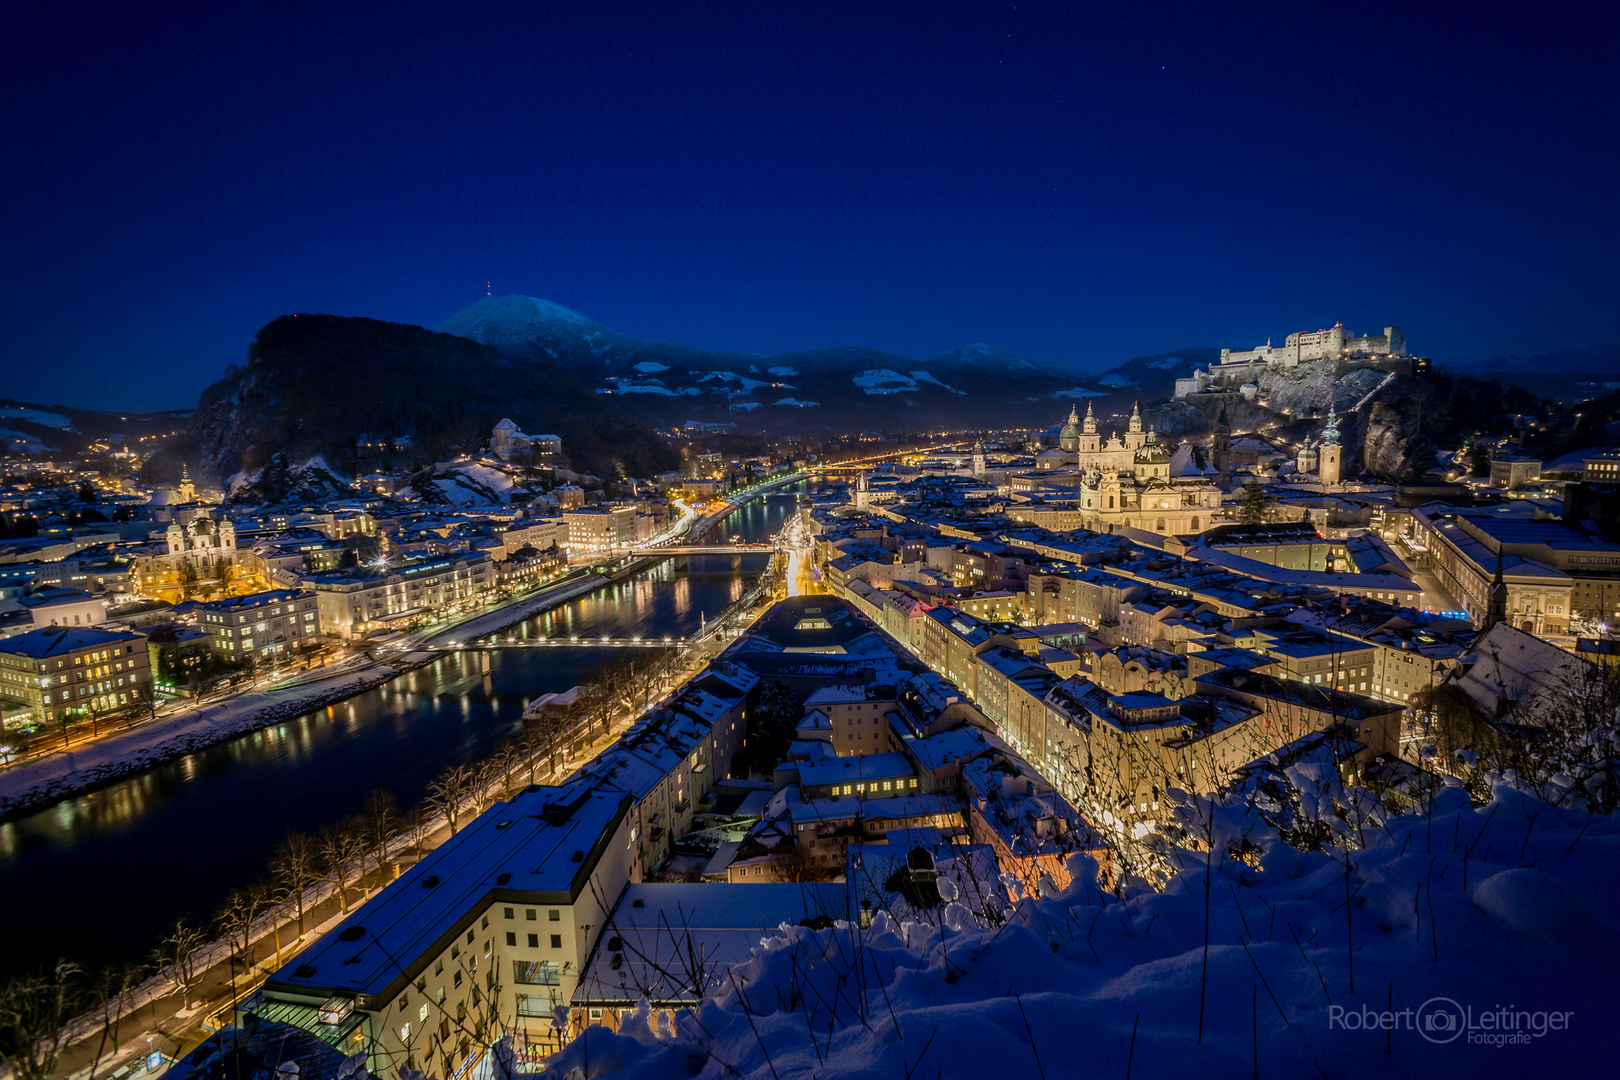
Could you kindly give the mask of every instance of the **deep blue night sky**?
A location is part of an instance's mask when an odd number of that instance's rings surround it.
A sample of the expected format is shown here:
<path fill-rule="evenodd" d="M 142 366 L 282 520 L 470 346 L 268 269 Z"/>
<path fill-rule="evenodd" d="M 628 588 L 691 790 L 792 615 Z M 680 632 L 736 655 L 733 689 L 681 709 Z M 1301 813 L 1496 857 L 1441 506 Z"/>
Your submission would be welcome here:
<path fill-rule="evenodd" d="M 1340 320 L 1359 332 L 1401 323 L 1416 351 L 1457 362 L 1620 338 L 1609 321 L 1620 289 L 1616 5 L 1283 7 L 1239 19 L 1210 6 L 813 4 L 677 5 L 211 5 L 184 13 L 147 5 L 32 5 L 11 15 L 0 51 L 0 107 L 9 159 L 0 176 L 5 258 L 0 266 L 0 396 L 99 407 L 183 407 L 244 352 L 256 328 L 283 312 L 322 311 L 434 324 L 493 289 L 548 297 L 634 336 L 757 352 L 861 343 L 919 358 L 979 341 L 1087 371 L 1184 345 L 1248 346 Z"/>

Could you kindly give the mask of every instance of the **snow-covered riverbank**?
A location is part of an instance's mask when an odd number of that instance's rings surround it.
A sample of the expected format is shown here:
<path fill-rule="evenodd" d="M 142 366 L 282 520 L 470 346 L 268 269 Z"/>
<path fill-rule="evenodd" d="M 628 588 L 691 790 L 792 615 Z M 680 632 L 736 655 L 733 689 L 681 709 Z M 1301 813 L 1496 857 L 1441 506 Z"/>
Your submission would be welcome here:
<path fill-rule="evenodd" d="M 212 746 L 355 696 L 432 662 L 439 653 L 413 652 L 407 647 L 397 654 L 357 669 L 335 671 L 329 677 L 253 692 L 177 713 L 60 753 L 24 762 L 0 771 L 0 821 L 17 817 Z M 418 645 L 470 640 L 518 623 L 600 587 L 607 579 L 592 574 L 473 617 L 431 634 Z"/>

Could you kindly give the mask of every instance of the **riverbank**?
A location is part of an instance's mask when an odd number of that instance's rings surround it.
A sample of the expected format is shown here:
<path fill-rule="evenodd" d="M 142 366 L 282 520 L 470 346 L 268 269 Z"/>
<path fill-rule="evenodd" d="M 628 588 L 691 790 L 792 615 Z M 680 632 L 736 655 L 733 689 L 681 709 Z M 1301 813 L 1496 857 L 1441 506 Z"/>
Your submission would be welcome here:
<path fill-rule="evenodd" d="M 482 762 L 514 735 L 517 712 L 531 694 L 565 688 L 612 650 L 585 648 L 490 650 L 488 668 L 469 653 L 437 653 L 439 662 L 351 698 L 338 708 L 303 715 L 112 784 L 92 799 L 65 799 L 0 830 L 0 894 L 13 902 L 5 917 L 38 931 L 1 964 L 18 973 L 48 965 L 63 948 L 90 970 L 139 958 L 182 917 L 206 927 L 231 890 L 261 877 L 287 833 L 311 834 L 360 810 L 365 792 L 384 789 L 403 806 L 419 806 L 430 778 L 445 764 Z M 671 694 L 702 664 L 703 653 L 721 645 L 737 608 L 760 594 L 754 574 L 700 567 L 690 573 L 662 558 L 650 560 L 643 579 L 617 586 L 599 572 L 548 585 L 580 589 L 571 599 L 540 593 L 399 639 L 396 646 L 374 650 L 377 661 L 411 661 L 433 649 L 488 638 L 516 620 L 534 619 L 517 632 L 526 637 L 651 638 L 668 635 L 687 642 L 706 628 L 705 647 L 690 648 L 691 668 L 672 673 Z M 279 903 L 280 919 L 265 915 L 254 929 L 254 962 L 246 979 L 238 959 L 234 990 L 228 945 L 216 943 L 203 955 L 210 970 L 196 993 L 197 1008 L 182 1010 L 171 985 L 150 980 L 126 998 L 120 1053 L 102 1061 L 95 1075 L 107 1075 L 149 1048 L 181 1054 L 200 1039 L 199 1020 L 218 1013 L 297 950 Z M 634 719 L 628 712 L 550 772 L 542 750 L 534 776 L 517 766 L 517 781 L 556 782 L 618 738 Z M 765 541 L 792 512 L 792 498 L 756 500 L 728 526 L 752 542 Z M 85 1075 L 100 1043 L 98 1023 L 76 1023 L 74 1035 L 86 1035 L 63 1060 L 56 1075 Z M 329 881 L 305 894 L 310 934 L 337 914 Z M 416 855 L 415 841 L 395 841 L 395 864 L 404 866 Z M 430 849 L 448 830 L 430 820 L 421 848 Z M 107 918 L 108 890 L 120 896 L 115 918 Z"/>
<path fill-rule="evenodd" d="M 405 644 L 397 654 L 353 670 L 339 671 L 288 687 L 253 692 L 142 725 L 63 752 L 14 765 L 0 773 L 0 822 L 24 816 L 67 798 L 78 796 L 222 742 L 336 704 L 433 662 L 440 653 L 414 652 Z M 430 645 L 488 635 L 588 594 L 610 581 L 601 575 L 589 574 L 435 631 L 413 644 Z"/>
<path fill-rule="evenodd" d="M 632 575 L 604 575 L 588 571 L 529 596 L 406 639 L 375 652 L 373 661 L 356 669 L 354 657 L 333 666 L 332 674 L 302 677 L 296 685 L 253 692 L 156 720 L 56 754 L 19 763 L 0 771 L 0 824 L 23 817 L 70 798 L 81 796 L 226 741 L 335 704 L 375 688 L 429 664 L 443 654 L 425 648 L 473 640 L 493 634 Z M 804 478 L 800 474 L 776 480 L 728 499 L 692 526 L 705 531 L 750 502 Z M 628 568 L 638 572 L 662 560 L 652 555 Z"/>

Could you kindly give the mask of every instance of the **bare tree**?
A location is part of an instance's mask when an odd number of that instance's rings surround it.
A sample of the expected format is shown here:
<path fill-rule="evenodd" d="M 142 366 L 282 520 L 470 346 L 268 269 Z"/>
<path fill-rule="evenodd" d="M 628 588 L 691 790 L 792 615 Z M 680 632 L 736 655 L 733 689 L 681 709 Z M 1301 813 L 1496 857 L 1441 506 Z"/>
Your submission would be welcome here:
<path fill-rule="evenodd" d="M 115 1055 L 119 1048 L 119 1030 L 125 1017 L 124 998 L 144 979 L 145 971 L 143 965 L 125 964 L 104 969 L 96 978 L 90 989 L 91 1013 L 95 1017 L 100 1033 L 88 1080 L 94 1080 L 103 1057 L 110 1051 Z"/>
<path fill-rule="evenodd" d="M 400 830 L 399 818 L 396 801 L 391 793 L 380 789 L 372 792 L 367 798 L 359 824 L 370 857 L 376 870 L 381 874 L 387 861 L 389 845 Z"/>
<path fill-rule="evenodd" d="M 282 885 L 273 881 L 261 883 L 265 904 L 264 911 L 270 922 L 275 960 L 279 962 L 282 950 L 281 933 L 288 909 L 292 904 L 293 899 L 290 892 Z"/>
<path fill-rule="evenodd" d="M 199 951 L 207 942 L 207 936 L 201 929 L 191 926 L 182 918 L 153 953 L 153 960 L 163 974 L 183 996 L 184 1008 L 188 1010 L 192 1007 L 192 992 L 200 982 L 205 971 Z"/>
<path fill-rule="evenodd" d="M 444 817 L 453 836 L 457 830 L 472 778 L 472 770 L 465 764 L 447 765 L 429 785 L 426 802 L 431 811 Z"/>
<path fill-rule="evenodd" d="M 229 941 L 245 972 L 252 964 L 251 943 L 252 924 L 266 905 L 266 895 L 263 886 L 256 884 L 246 888 L 234 890 L 229 894 L 218 916 L 219 927 Z"/>
<path fill-rule="evenodd" d="M 520 740 L 521 752 L 526 763 L 529 784 L 537 783 L 536 768 L 539 758 L 549 750 L 551 757 L 551 768 L 555 773 L 555 740 L 550 731 L 550 727 L 554 722 L 551 716 L 534 718 L 528 721 Z"/>
<path fill-rule="evenodd" d="M 365 840 L 351 819 L 322 828 L 319 842 L 324 880 L 331 882 L 338 895 L 342 912 L 346 915 L 349 911 L 348 888 L 363 875 L 363 863 L 366 850 Z"/>
<path fill-rule="evenodd" d="M 432 819 L 424 806 L 418 805 L 410 809 L 403 817 L 401 833 L 411 845 L 416 860 L 420 860 L 423 854 L 422 848 Z"/>
<path fill-rule="evenodd" d="M 188 600 L 198 592 L 199 575 L 196 568 L 188 559 L 181 562 L 177 570 L 177 577 L 182 600 Z"/>
<path fill-rule="evenodd" d="M 47 1080 L 53 1075 L 66 1038 L 64 1025 L 77 1014 L 80 996 L 75 985 L 80 969 L 69 961 L 58 960 L 55 966 L 39 974 L 13 979 L 0 994 L 0 1061 L 17 1080 Z"/>
<path fill-rule="evenodd" d="M 272 873 L 285 890 L 296 911 L 299 936 L 305 933 L 305 901 L 307 890 L 320 881 L 320 854 L 317 844 L 307 835 L 294 833 L 287 836 L 278 848 L 271 864 Z"/>
<path fill-rule="evenodd" d="M 502 782 L 502 768 L 499 761 L 492 757 L 479 762 L 474 768 L 474 778 L 472 782 L 473 805 L 475 813 L 481 813 L 494 803 L 500 794 Z"/>
<path fill-rule="evenodd" d="M 495 748 L 495 759 L 502 770 L 502 799 L 511 799 L 513 792 L 514 774 L 520 768 L 524 754 L 517 740 L 508 739 L 503 741 Z"/>
<path fill-rule="evenodd" d="M 577 705 L 580 715 L 580 727 L 585 734 L 599 725 L 603 736 L 607 735 L 611 729 L 611 723 L 615 710 L 615 701 L 611 690 L 606 684 L 592 680 L 580 684 Z"/>

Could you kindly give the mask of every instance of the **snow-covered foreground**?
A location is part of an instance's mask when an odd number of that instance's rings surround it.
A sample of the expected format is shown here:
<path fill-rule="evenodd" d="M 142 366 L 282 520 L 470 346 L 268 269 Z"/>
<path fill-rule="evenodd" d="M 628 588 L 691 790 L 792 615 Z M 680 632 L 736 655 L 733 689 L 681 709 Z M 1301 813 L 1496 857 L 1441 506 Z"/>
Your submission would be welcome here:
<path fill-rule="evenodd" d="M 1489 807 L 1471 809 L 1461 789 L 1447 788 L 1431 807 L 1378 824 L 1349 854 L 1295 850 L 1249 813 L 1223 811 L 1216 821 L 1217 852 L 1242 847 L 1249 861 L 1185 853 L 1165 890 L 1137 889 L 1123 900 L 1098 890 L 1091 861 L 1078 855 L 1071 887 L 1019 899 L 998 926 L 951 902 L 937 927 L 877 915 L 869 929 L 786 927 L 763 942 L 710 999 L 657 1034 L 631 1018 L 618 1034 L 594 1026 L 551 1060 L 557 1076 L 680 1077 L 1150 1077 L 1283 1077 L 1612 1075 L 1614 1052 L 1605 1034 L 1620 993 L 1614 888 L 1620 881 L 1620 820 L 1549 807 L 1502 787 Z"/>

